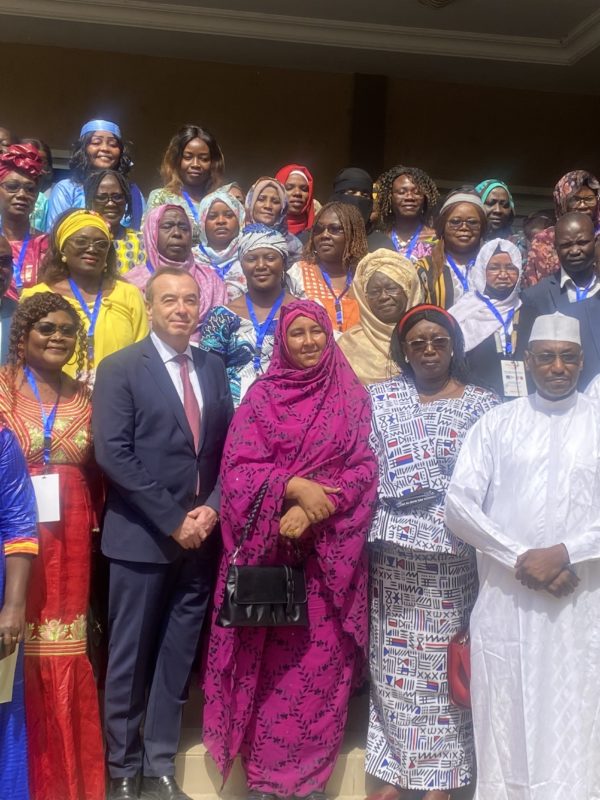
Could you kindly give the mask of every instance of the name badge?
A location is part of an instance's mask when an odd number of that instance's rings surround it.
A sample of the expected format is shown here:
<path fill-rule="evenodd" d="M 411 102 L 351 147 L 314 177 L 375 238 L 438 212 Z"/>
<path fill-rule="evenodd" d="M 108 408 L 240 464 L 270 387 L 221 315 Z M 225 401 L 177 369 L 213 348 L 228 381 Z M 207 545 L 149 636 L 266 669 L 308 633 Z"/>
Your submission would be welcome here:
<path fill-rule="evenodd" d="M 60 521 L 60 498 L 59 475 L 50 473 L 31 477 L 36 499 L 38 515 L 38 522 L 43 523 Z"/>
<path fill-rule="evenodd" d="M 504 397 L 520 397 L 528 395 L 525 369 L 523 361 L 502 360 L 501 363 Z"/>

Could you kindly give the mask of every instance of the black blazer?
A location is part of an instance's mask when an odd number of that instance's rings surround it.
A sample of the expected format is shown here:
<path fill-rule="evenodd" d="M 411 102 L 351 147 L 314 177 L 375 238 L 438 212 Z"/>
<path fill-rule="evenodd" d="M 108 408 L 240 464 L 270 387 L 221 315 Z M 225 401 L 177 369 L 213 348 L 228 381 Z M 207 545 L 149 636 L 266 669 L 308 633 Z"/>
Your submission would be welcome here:
<path fill-rule="evenodd" d="M 583 391 L 595 376 L 600 374 L 600 292 L 578 303 L 569 303 L 566 287 L 561 289 L 560 282 L 561 272 L 559 271 L 541 280 L 538 284 L 525 290 L 522 295 L 523 335 L 528 342 L 533 322 L 537 316 L 558 312 L 579 319 L 582 346 L 584 354 L 584 364 L 578 386 L 579 390 Z M 528 329 L 524 328 L 526 318 Z"/>
<path fill-rule="evenodd" d="M 203 406 L 199 454 L 195 454 L 192 434 L 180 399 L 163 362 L 151 339 L 147 338 L 104 359 L 98 366 L 92 400 L 93 407 L 92 420 L 96 459 L 108 479 L 109 485 L 102 530 L 102 550 L 108 558 L 151 563 L 168 563 L 177 558 L 183 550 L 170 536 L 193 506 L 206 504 L 219 512 L 220 502 L 219 468 L 226 434 L 234 410 L 225 369 L 219 357 L 192 346 L 193 358 L 203 397 Z M 200 483 L 199 494 L 196 498 L 197 475 Z"/>

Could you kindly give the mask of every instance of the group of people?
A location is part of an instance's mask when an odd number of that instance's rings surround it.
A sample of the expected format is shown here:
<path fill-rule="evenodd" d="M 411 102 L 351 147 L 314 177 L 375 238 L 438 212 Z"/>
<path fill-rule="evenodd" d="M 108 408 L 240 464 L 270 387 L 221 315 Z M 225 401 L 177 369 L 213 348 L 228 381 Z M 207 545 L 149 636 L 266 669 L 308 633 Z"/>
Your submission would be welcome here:
<path fill-rule="evenodd" d="M 570 171 L 555 187 L 554 206 L 518 222 L 510 188 L 497 178 L 458 188 L 442 199 L 433 180 L 418 167 L 394 166 L 376 179 L 356 166 L 339 171 L 326 203 L 318 204 L 309 168 L 293 163 L 245 188 L 225 177 L 222 149 L 206 128 L 187 124 L 171 139 L 160 167 L 164 185 L 145 196 L 128 178 L 133 159 L 116 123 L 94 119 L 83 126 L 72 153 L 70 177 L 50 186 L 51 152 L 38 140 L 20 140 L 0 127 L 0 779 L 0 798 L 30 800 L 190 800 L 175 780 L 175 758 L 190 680 L 203 684 L 203 741 L 225 780 L 239 755 L 246 773 L 249 800 L 323 800 L 342 742 L 350 697 L 368 684 L 370 697 L 365 769 L 378 783 L 367 800 L 555 800 L 600 798 L 599 696 L 594 678 L 600 634 L 595 608 L 600 586 L 600 287 L 596 251 L 600 222 L 600 182 L 583 170 Z M 302 571 L 306 589 L 287 596 L 305 607 L 308 624 L 224 625 L 233 564 Z M 459 699 L 448 654 L 457 650 L 471 662 L 470 699 Z M 239 603 L 266 603 L 259 583 Z"/>

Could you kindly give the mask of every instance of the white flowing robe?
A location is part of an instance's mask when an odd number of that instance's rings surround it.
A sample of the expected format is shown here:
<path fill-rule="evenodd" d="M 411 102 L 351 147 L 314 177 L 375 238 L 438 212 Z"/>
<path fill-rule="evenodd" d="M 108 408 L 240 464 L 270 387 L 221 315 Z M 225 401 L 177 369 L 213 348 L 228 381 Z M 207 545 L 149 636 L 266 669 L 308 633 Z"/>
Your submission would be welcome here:
<path fill-rule="evenodd" d="M 472 700 L 478 770 L 477 800 L 600 800 L 600 560 L 600 491 L 600 404 L 578 393 L 564 400 L 549 402 L 535 394 L 492 409 L 471 428 L 461 449 L 447 495 L 446 518 L 451 531 L 478 549 L 480 591 L 471 619 Z M 559 598 L 523 587 L 514 576 L 515 559 L 529 548 L 541 548 L 564 542 L 580 583 L 571 596 Z"/>

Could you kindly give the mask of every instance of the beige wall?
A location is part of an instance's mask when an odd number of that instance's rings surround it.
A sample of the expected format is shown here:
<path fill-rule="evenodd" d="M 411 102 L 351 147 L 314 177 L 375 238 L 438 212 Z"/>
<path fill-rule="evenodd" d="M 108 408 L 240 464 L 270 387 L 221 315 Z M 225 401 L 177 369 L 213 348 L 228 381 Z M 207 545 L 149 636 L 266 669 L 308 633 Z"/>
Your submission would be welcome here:
<path fill-rule="evenodd" d="M 159 184 L 158 168 L 164 148 L 173 132 L 184 122 L 197 122 L 214 131 L 225 153 L 228 176 L 247 186 L 259 175 L 272 173 L 280 166 L 294 160 L 308 165 L 317 177 L 317 195 L 326 200 L 334 173 L 348 163 L 353 85 L 352 75 L 299 72 L 117 54 L 6 44 L 2 45 L 3 78 L 0 82 L 0 124 L 12 125 L 19 136 L 39 136 L 55 148 L 67 150 L 85 119 L 106 115 L 119 121 L 127 137 L 135 143 L 135 178 L 146 191 Z M 597 146 L 600 121 L 596 98 L 390 79 L 384 164 L 404 163 L 420 165 L 438 179 L 474 181 L 494 174 L 518 185 L 551 186 L 564 171 L 581 166 L 599 170 Z"/>
<path fill-rule="evenodd" d="M 169 139 L 181 124 L 188 122 L 205 125 L 217 138 L 225 154 L 227 175 L 247 187 L 260 175 L 271 174 L 286 163 L 306 163 L 319 178 L 319 192 L 327 192 L 336 171 L 347 164 L 353 76 L 234 66 L 140 56 L 15 45 L 2 45 L 2 63 L 18 65 L 18 90 L 12 81 L 0 80 L 0 123 L 13 127 L 18 135 L 39 137 L 55 148 L 68 150 L 84 120 L 105 115 L 120 122 L 124 135 L 134 142 L 135 164 L 134 176 L 146 192 L 159 184 L 159 164 Z M 312 110 L 316 108 L 325 110 L 324 124 L 317 125 Z"/>
<path fill-rule="evenodd" d="M 416 164 L 440 179 L 454 180 L 460 177 L 467 182 L 475 182 L 488 177 L 499 177 L 514 185 L 552 187 L 561 175 L 572 169 L 585 168 L 597 173 L 600 169 L 599 135 L 600 113 L 598 99 L 593 97 L 482 87 L 394 80 L 390 82 L 388 97 L 388 117 L 385 156 L 386 163 Z"/>

